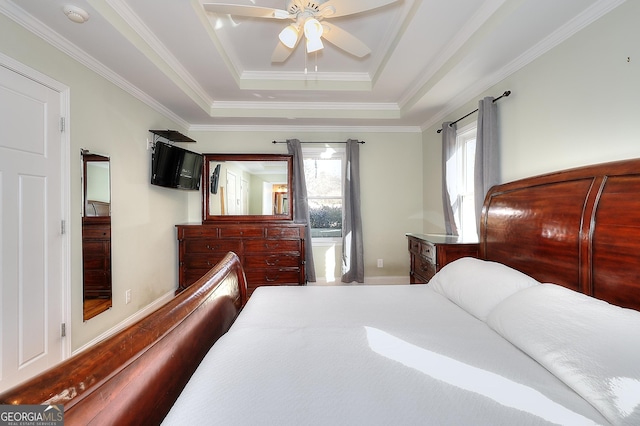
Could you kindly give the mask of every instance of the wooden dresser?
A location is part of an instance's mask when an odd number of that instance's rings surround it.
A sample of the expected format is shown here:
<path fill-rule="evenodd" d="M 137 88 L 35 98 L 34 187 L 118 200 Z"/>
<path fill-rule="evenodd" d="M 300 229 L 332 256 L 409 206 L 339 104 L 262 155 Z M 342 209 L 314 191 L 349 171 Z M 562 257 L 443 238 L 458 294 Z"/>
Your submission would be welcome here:
<path fill-rule="evenodd" d="M 83 217 L 82 234 L 83 286 L 85 299 L 111 299 L 111 232 L 110 217 L 106 216 L 99 217 Z"/>
<path fill-rule="evenodd" d="M 408 241 L 408 246 L 410 257 L 410 284 L 427 283 L 442 267 L 451 262 L 463 257 L 478 257 L 479 245 L 477 241 L 465 241 L 457 236 L 432 234 L 410 234 L 406 234 Z"/>
<path fill-rule="evenodd" d="M 232 251 L 240 257 L 246 276 L 249 296 L 258 287 L 264 285 L 302 285 L 306 284 L 304 261 L 305 252 L 304 241 L 304 225 L 284 221 L 280 222 L 200 224 L 196 225 L 176 225 L 179 248 L 179 292 L 192 284 L 224 257 L 227 252 Z"/>

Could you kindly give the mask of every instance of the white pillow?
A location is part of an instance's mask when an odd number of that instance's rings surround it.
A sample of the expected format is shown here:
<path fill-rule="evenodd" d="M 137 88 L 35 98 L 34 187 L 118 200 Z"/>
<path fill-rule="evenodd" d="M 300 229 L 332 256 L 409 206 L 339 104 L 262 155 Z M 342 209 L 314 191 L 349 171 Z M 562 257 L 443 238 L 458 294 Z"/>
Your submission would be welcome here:
<path fill-rule="evenodd" d="M 465 257 L 446 265 L 430 280 L 429 285 L 437 292 L 443 295 L 456 304 L 479 319 L 484 321 L 495 306 L 503 300 L 517 291 L 540 283 L 529 276 L 500 263 Z"/>
<path fill-rule="evenodd" d="M 550 371 L 596 408 L 613 424 L 640 425 L 640 312 L 619 307 L 554 284 L 542 284 L 518 292 L 497 306 L 487 319 L 487 324 Z"/>

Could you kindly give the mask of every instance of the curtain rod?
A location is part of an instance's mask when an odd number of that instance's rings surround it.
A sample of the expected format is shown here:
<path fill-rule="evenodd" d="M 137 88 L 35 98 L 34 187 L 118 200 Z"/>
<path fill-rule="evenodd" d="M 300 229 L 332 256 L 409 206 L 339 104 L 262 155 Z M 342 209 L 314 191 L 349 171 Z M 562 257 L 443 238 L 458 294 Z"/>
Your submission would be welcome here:
<path fill-rule="evenodd" d="M 449 124 L 455 124 L 473 114 L 479 111 L 476 108 L 475 110 L 467 114 L 455 121 Z M 508 97 L 511 93 L 511 91 L 507 90 L 509 91 L 506 91 L 500 96 L 494 99 L 493 102 L 494 103 L 500 99 L 504 97 Z M 443 129 L 439 129 L 438 131 L 437 129 L 437 133 L 441 133 Z"/>
<path fill-rule="evenodd" d="M 346 141 L 336 142 L 302 142 L 302 141 L 299 143 L 304 144 L 344 144 L 348 143 Z M 274 141 L 276 140 L 272 141 L 273 144 L 286 143 L 288 142 L 284 141 Z M 365 141 L 357 141 L 357 143 L 361 144 L 365 144 Z"/>

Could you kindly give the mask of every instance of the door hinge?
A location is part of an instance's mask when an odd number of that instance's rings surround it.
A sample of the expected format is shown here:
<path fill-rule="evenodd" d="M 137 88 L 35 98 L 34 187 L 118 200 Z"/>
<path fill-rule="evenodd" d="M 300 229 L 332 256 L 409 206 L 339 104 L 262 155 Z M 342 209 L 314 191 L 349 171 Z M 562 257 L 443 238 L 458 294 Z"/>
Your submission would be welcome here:
<path fill-rule="evenodd" d="M 65 220 L 61 220 L 61 233 L 63 236 L 66 232 L 66 222 Z"/>
<path fill-rule="evenodd" d="M 67 324 L 63 323 L 61 325 L 61 337 L 66 337 L 66 325 Z"/>
<path fill-rule="evenodd" d="M 66 118 L 62 117 L 60 119 L 60 132 L 64 132 L 65 130 L 65 119 Z"/>

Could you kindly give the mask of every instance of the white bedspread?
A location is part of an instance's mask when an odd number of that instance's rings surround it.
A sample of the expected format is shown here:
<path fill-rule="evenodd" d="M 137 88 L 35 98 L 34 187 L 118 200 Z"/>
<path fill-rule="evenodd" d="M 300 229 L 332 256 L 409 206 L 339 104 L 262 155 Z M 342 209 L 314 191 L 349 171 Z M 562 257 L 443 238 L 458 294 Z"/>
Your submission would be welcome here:
<path fill-rule="evenodd" d="M 216 343 L 196 372 L 165 420 L 166 425 L 473 425 L 607 424 L 606 420 L 589 404 L 544 368 L 480 321 L 425 285 L 401 286 L 261 287 L 253 295 L 231 330 Z"/>

